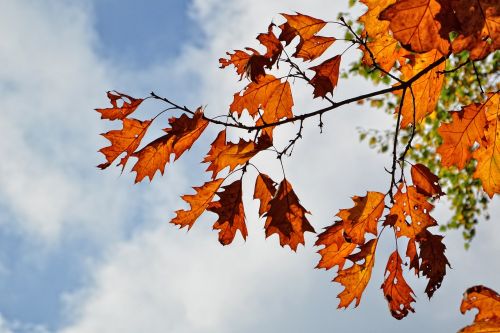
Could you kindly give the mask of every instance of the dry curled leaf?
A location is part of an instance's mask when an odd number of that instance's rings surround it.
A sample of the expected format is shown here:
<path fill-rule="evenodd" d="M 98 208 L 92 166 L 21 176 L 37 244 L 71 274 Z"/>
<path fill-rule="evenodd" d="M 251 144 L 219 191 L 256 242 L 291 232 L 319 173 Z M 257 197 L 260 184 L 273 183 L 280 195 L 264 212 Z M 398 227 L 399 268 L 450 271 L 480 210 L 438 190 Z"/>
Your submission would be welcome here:
<path fill-rule="evenodd" d="M 142 103 L 144 99 L 137 99 L 122 93 L 108 91 L 107 96 L 109 99 L 112 106 L 111 108 L 102 108 L 94 109 L 101 114 L 101 119 L 116 120 L 125 118 L 136 110 L 138 106 Z"/>
<path fill-rule="evenodd" d="M 332 58 L 325 61 L 319 65 L 309 68 L 317 73 L 315 75 L 311 80 L 311 84 L 314 88 L 314 98 L 319 97 L 325 97 L 327 93 L 332 93 L 338 82 L 339 71 L 341 56 L 337 55 Z"/>
<path fill-rule="evenodd" d="M 463 314 L 472 309 L 478 309 L 479 311 L 475 316 L 473 324 L 463 328 L 458 333 L 487 333 L 500 332 L 500 295 L 492 289 L 481 285 L 477 285 L 470 288 L 464 293 L 460 308 L 461 313 Z"/>

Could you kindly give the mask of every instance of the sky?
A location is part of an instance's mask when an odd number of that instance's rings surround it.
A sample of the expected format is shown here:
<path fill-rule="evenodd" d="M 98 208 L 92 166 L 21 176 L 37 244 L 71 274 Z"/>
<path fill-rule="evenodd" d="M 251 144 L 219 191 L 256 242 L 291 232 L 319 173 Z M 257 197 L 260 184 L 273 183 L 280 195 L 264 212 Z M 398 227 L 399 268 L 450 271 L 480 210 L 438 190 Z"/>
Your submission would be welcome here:
<path fill-rule="evenodd" d="M 109 130 L 111 125 L 100 120 L 94 108 L 107 106 L 106 91 L 115 89 L 139 97 L 153 91 L 189 107 L 205 106 L 207 114 L 216 115 L 225 113 L 234 93 L 243 87 L 232 70 L 219 70 L 218 59 L 230 50 L 257 44 L 254 38 L 272 22 L 281 22 L 280 13 L 301 12 L 326 19 L 334 19 L 339 11 L 348 11 L 342 1 L 254 0 L 133 1 L 129 0 L 0 0 L 0 121 L 2 161 L 0 171 L 0 333 L 187 332 L 367 332 L 454 332 L 472 321 L 473 313 L 462 316 L 458 310 L 463 291 L 474 284 L 483 284 L 499 291 L 500 267 L 498 263 L 500 225 L 494 219 L 500 212 L 498 197 L 491 203 L 491 220 L 481 223 L 471 249 L 466 251 L 459 231 L 446 234 L 447 255 L 453 268 L 430 302 L 423 292 L 426 283 L 409 277 L 417 297 L 416 312 L 399 322 L 390 316 L 380 288 L 386 262 L 378 260 L 359 308 L 337 311 L 339 285 L 331 283 L 334 272 L 313 270 L 319 258 L 310 235 L 296 253 L 280 247 L 276 235 L 265 240 L 262 220 L 257 219 L 257 203 L 248 195 L 245 199 L 249 237 L 245 243 L 238 235 L 231 246 L 221 247 L 212 228 L 213 216 L 203 216 L 188 233 L 168 223 L 176 210 L 185 207 L 180 196 L 208 179 L 200 162 L 217 129 L 208 129 L 191 151 L 168 167 L 163 177 L 133 185 L 133 174 L 112 168 L 102 171 L 94 167 L 104 159 L 97 151 L 108 143 L 98 134 Z M 349 197 L 387 188 L 385 167 L 389 159 L 358 142 L 357 128 L 388 128 L 394 121 L 385 114 L 354 104 L 324 117 L 324 133 L 319 135 L 316 124 L 309 123 L 291 158 L 285 161 L 287 176 L 305 207 L 312 212 L 310 219 L 317 231 L 331 223 L 337 210 L 353 206 Z M 334 98 L 341 99 L 375 88 L 357 77 L 340 81 Z M 294 92 L 295 112 L 302 113 L 322 104 L 311 100 L 310 92 L 300 87 Z M 277 162 L 264 153 L 256 163 L 277 180 L 281 173 Z M 436 220 L 445 222 L 449 214 L 445 199 L 436 206 Z M 387 256 L 392 249 L 391 239 L 382 239 L 378 257 Z M 141 112 L 144 117 L 162 107 L 148 100 Z M 295 133 L 293 125 L 280 130 L 281 137 Z M 249 176 L 245 188 L 253 187 Z M 324 30 L 339 35 L 337 30 Z"/>

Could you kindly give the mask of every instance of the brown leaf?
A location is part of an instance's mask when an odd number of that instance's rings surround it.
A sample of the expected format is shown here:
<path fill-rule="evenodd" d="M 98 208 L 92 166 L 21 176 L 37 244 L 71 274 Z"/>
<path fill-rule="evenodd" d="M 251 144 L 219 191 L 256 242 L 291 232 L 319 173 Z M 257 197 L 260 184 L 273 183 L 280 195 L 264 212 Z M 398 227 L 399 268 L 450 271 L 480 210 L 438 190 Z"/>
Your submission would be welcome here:
<path fill-rule="evenodd" d="M 352 199 L 354 202 L 354 207 L 340 210 L 336 215 L 342 219 L 346 237 L 348 240 L 358 244 L 365 244 L 365 234 L 370 233 L 377 236 L 377 223 L 385 208 L 384 200 L 386 195 L 378 192 L 368 192 L 365 197 L 354 196 Z"/>
<path fill-rule="evenodd" d="M 343 221 L 338 221 L 328 227 L 320 234 L 318 236 L 315 246 L 320 246 L 324 245 L 324 247 L 317 252 L 322 256 L 316 267 L 317 268 L 323 268 L 327 270 L 337 266 L 340 271 L 343 268 L 348 256 L 353 252 L 356 247 L 356 243 L 348 242 L 344 236 L 344 232 Z"/>
<path fill-rule="evenodd" d="M 219 230 L 219 242 L 223 245 L 229 245 L 233 240 L 237 231 L 239 231 L 245 240 L 247 236 L 247 230 L 245 222 L 245 217 L 244 208 L 242 200 L 242 180 L 238 180 L 228 185 L 223 187 L 224 191 L 216 193 L 220 199 L 219 201 L 213 202 L 209 205 L 208 210 L 219 215 L 218 219 L 213 226 L 214 229 Z"/>
<path fill-rule="evenodd" d="M 230 173 L 237 165 L 243 165 L 259 152 L 271 146 L 271 139 L 265 135 L 260 137 L 258 142 L 241 140 L 238 143 L 226 142 L 226 130 L 222 130 L 212 144 L 210 150 L 202 162 L 210 163 L 206 171 L 212 171 L 212 178 L 215 179 L 219 172 L 228 167 Z"/>
<path fill-rule="evenodd" d="M 407 49 L 418 53 L 422 53 L 437 49 L 441 54 L 446 55 L 449 51 L 450 47 L 449 38 L 449 33 L 457 29 L 458 23 L 448 0 L 397 0 L 396 3 L 391 5 L 380 13 L 379 19 L 391 21 L 389 27 L 396 39 Z"/>
<path fill-rule="evenodd" d="M 412 237 L 408 242 L 407 246 L 406 255 L 410 260 L 409 265 L 409 270 L 414 269 L 415 274 L 418 276 L 420 271 L 419 257 L 417 253 L 416 244 L 416 240 Z"/>
<path fill-rule="evenodd" d="M 332 93 L 338 82 L 339 69 L 341 57 L 342 56 L 338 55 L 325 61 L 319 65 L 309 68 L 317 73 L 315 75 L 311 80 L 311 84 L 314 88 L 314 98 L 321 97 L 325 97 L 327 93 Z"/>
<path fill-rule="evenodd" d="M 245 48 L 253 53 L 250 54 L 241 50 L 235 50 L 233 54 L 227 52 L 226 54 L 230 57 L 229 59 L 219 58 L 220 68 L 224 68 L 230 65 L 234 65 L 238 74 L 240 75 L 240 81 L 244 76 L 256 83 L 260 78 L 266 76 L 264 67 L 270 67 L 270 63 L 268 58 L 257 51 L 251 48 Z"/>
<path fill-rule="evenodd" d="M 136 99 L 130 96 L 118 92 L 114 92 L 108 91 L 107 94 L 108 97 L 112 106 L 111 108 L 95 109 L 97 112 L 101 113 L 101 119 L 116 120 L 125 118 L 136 110 L 138 106 L 142 103 L 144 99 Z M 121 106 L 118 106 L 118 101 L 121 101 Z"/>
<path fill-rule="evenodd" d="M 339 271 L 338 274 L 333 281 L 342 284 L 345 288 L 337 297 L 341 300 L 337 308 L 346 308 L 356 299 L 355 308 L 359 305 L 363 293 L 370 279 L 375 259 L 375 252 L 377 244 L 377 239 L 372 239 L 360 247 L 360 251 L 348 257 L 354 261 L 359 261 L 364 260 L 362 264 L 354 263 L 351 267 Z"/>
<path fill-rule="evenodd" d="M 100 149 L 100 152 L 105 155 L 107 162 L 98 165 L 99 169 L 104 169 L 111 165 L 111 163 L 123 153 L 126 153 L 118 165 L 122 165 L 122 171 L 125 166 L 129 158 L 138 147 L 146 132 L 151 122 L 150 120 L 142 121 L 130 118 L 126 118 L 122 120 L 123 126 L 121 130 L 112 130 L 102 135 L 111 142 L 110 146 Z"/>
<path fill-rule="evenodd" d="M 412 166 L 411 171 L 412 181 L 416 188 L 418 193 L 422 194 L 429 197 L 439 197 L 446 194 L 442 190 L 439 184 L 439 178 L 430 171 L 425 165 L 419 163 Z"/>
<path fill-rule="evenodd" d="M 256 179 L 253 199 L 260 199 L 259 216 L 263 216 L 264 213 L 268 211 L 269 207 L 269 203 L 274 196 L 276 192 L 276 184 L 269 176 L 265 174 L 259 173 Z"/>
<path fill-rule="evenodd" d="M 169 119 L 170 128 L 163 129 L 167 134 L 155 140 L 143 148 L 131 155 L 139 159 L 131 170 L 137 172 L 135 183 L 139 182 L 147 176 L 151 181 L 158 169 L 162 175 L 163 174 L 165 166 L 170 160 L 170 154 L 174 154 L 174 160 L 177 160 L 185 151 L 189 149 L 199 137 L 207 126 L 209 122 L 203 118 L 203 112 L 200 107 L 191 118 L 184 114 L 177 118 L 173 117 Z"/>
<path fill-rule="evenodd" d="M 452 120 L 449 124 L 441 124 L 438 131 L 443 140 L 442 144 L 437 149 L 437 153 L 441 155 L 441 165 L 445 167 L 449 167 L 453 165 L 457 166 L 459 169 L 463 169 L 472 156 L 471 149 L 475 142 L 480 142 L 484 134 L 484 128 L 486 124 L 486 119 L 483 104 L 472 104 L 463 107 L 461 111 L 457 111 L 451 112 Z"/>
<path fill-rule="evenodd" d="M 446 273 L 446 266 L 450 266 L 449 262 L 444 254 L 446 247 L 442 242 L 443 236 L 434 235 L 425 229 L 421 234 L 417 236 L 417 241 L 419 242 L 420 256 L 421 262 L 420 269 L 423 275 L 429 279 L 425 291 L 430 300 L 436 290 L 440 288 L 441 284 Z"/>
<path fill-rule="evenodd" d="M 310 16 L 298 13 L 296 15 L 282 14 L 280 15 L 284 16 L 287 22 L 280 26 L 282 31 L 279 37 L 279 41 L 284 41 L 288 45 L 296 36 L 300 36 L 302 40 L 306 40 L 312 37 L 323 28 L 326 24 L 326 22 L 322 20 L 314 18 Z"/>
<path fill-rule="evenodd" d="M 463 314 L 472 309 L 478 309 L 479 311 L 475 316 L 473 324 L 462 329 L 459 333 L 473 332 L 477 333 L 482 332 L 500 332 L 500 295 L 492 289 L 481 285 L 477 285 L 470 288 L 464 293 L 460 308 L 461 313 Z"/>
<path fill-rule="evenodd" d="M 270 69 L 278 60 L 283 50 L 283 46 L 279 40 L 275 35 L 273 31 L 274 24 L 270 24 L 268 28 L 268 32 L 264 34 L 264 33 L 259 34 L 257 38 L 262 45 L 266 47 L 266 52 L 265 57 L 269 59 L 269 63 L 267 67 Z"/>
<path fill-rule="evenodd" d="M 410 303 L 415 302 L 414 295 L 412 290 L 405 280 L 402 273 L 402 260 L 397 251 L 394 251 L 389 258 L 386 267 L 385 274 L 387 275 L 381 287 L 383 289 L 384 295 L 389 304 L 390 311 L 393 317 L 399 320 L 407 316 L 410 311 L 415 312 Z"/>
<path fill-rule="evenodd" d="M 313 36 L 310 38 L 302 41 L 298 44 L 296 52 L 293 55 L 294 57 L 301 58 L 305 61 L 311 61 L 319 57 L 334 43 L 336 39 L 332 37 Z"/>
<path fill-rule="evenodd" d="M 214 196 L 224 180 L 223 178 L 218 179 L 207 182 L 202 186 L 193 188 L 197 193 L 193 195 L 186 195 L 182 196 L 182 199 L 191 205 L 189 210 L 180 210 L 176 211 L 176 217 L 171 220 L 170 223 L 180 226 L 180 229 L 187 226 L 189 230 L 198 218 L 208 207 L 212 201 Z"/>
<path fill-rule="evenodd" d="M 281 247 L 287 245 L 294 251 L 296 251 L 298 244 L 304 244 L 304 232 L 315 232 L 313 227 L 310 224 L 305 215 L 308 211 L 301 205 L 298 198 L 292 188 L 291 184 L 285 178 L 279 185 L 276 195 L 269 201 L 269 210 L 265 213 L 266 219 L 265 226 L 266 238 L 275 233 L 279 236 Z"/>

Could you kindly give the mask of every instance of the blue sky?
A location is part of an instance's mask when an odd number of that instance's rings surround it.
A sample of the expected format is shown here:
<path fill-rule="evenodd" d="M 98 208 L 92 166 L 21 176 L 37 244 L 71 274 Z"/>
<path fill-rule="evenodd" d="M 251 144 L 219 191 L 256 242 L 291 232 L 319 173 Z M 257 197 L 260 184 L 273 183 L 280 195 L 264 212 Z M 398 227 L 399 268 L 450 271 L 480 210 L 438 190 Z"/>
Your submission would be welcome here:
<path fill-rule="evenodd" d="M 318 259 L 312 236 L 296 254 L 279 247 L 275 237 L 265 240 L 254 201 L 246 197 L 250 236 L 245 243 L 239 238 L 229 247 L 219 246 L 208 216 L 202 218 L 188 234 L 168 224 L 175 210 L 184 207 L 179 197 L 206 179 L 200 161 L 216 130 L 208 131 L 195 147 L 153 182 L 133 185 L 133 175 L 115 170 L 100 171 L 94 166 L 103 161 L 97 150 L 108 143 L 97 134 L 110 129 L 92 109 L 106 105 L 105 90 L 116 89 L 138 97 L 152 90 L 194 108 L 203 104 L 212 115 L 224 113 L 234 93 L 241 85 L 232 71 L 218 70 L 218 60 L 226 51 L 252 44 L 257 33 L 264 31 L 271 20 L 280 21 L 278 13 L 299 11 L 320 17 L 346 9 L 329 1 L 231 1 L 205 0 L 183 1 L 126 1 L 0 0 L 0 63 L 0 85 L 3 139 L 0 148 L 4 156 L 0 171 L 0 333 L 187 332 L 267 332 L 342 331 L 349 327 L 352 332 L 390 332 L 453 331 L 471 321 L 472 315 L 461 316 L 458 309 L 462 292 L 472 284 L 485 284 L 498 290 L 498 261 L 483 262 L 500 251 L 496 237 L 500 229 L 494 220 L 482 224 L 470 251 L 464 251 L 459 232 L 447 234 L 446 243 L 453 268 L 430 303 L 423 294 L 424 282 L 412 280 L 417 296 L 416 312 L 401 322 L 391 318 L 379 287 L 386 262 L 379 260 L 359 309 L 336 311 L 339 286 L 330 282 L 334 274 L 312 269 Z M 338 209 L 351 206 L 350 196 L 386 187 L 384 167 L 388 160 L 357 141 L 356 126 L 387 128 L 390 118 L 357 105 L 325 117 L 325 133 L 321 135 L 310 125 L 291 159 L 286 161 L 287 173 L 304 205 L 313 212 L 311 221 L 317 230 L 329 224 Z M 351 96 L 352 92 L 374 88 L 357 78 L 339 83 L 338 98 Z M 299 90 L 295 96 L 295 110 L 308 110 L 311 106 L 309 92 Z M 264 156 L 258 162 L 272 175 L 279 175 L 279 165 Z M 437 221 L 445 221 L 449 213 L 443 200 L 436 210 Z M 385 239 L 380 254 L 388 254 L 391 249 L 390 239 Z M 143 113 L 159 110 L 155 103 L 145 103 Z M 492 217 L 500 211 L 498 199 L 492 203 Z M 282 134 L 293 133 L 293 128 L 284 128 Z"/>

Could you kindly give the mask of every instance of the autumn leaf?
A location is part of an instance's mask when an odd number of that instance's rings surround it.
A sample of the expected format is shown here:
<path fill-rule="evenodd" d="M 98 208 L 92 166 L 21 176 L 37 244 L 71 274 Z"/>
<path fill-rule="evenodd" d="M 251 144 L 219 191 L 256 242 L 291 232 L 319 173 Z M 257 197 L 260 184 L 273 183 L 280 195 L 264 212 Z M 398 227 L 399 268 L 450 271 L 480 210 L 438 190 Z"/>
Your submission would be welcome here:
<path fill-rule="evenodd" d="M 206 171 L 212 171 L 212 177 L 214 180 L 218 173 L 227 167 L 229 167 L 229 172 L 231 172 L 236 166 L 245 164 L 248 161 L 259 152 L 271 146 L 271 141 L 269 137 L 265 135 L 260 137 L 257 143 L 253 141 L 246 141 L 242 139 L 237 143 L 226 142 L 226 130 L 222 130 L 212 144 L 210 150 L 202 162 L 210 163 Z"/>
<path fill-rule="evenodd" d="M 350 267 L 339 271 L 337 275 L 333 281 L 342 284 L 345 288 L 337 297 L 341 300 L 337 308 L 346 308 L 356 299 L 355 308 L 359 305 L 362 295 L 371 277 L 372 269 L 374 265 L 375 257 L 375 252 L 377 244 L 377 239 L 372 239 L 360 247 L 360 251 L 347 257 L 355 263 Z M 360 264 L 356 263 L 356 262 L 365 260 Z"/>
<path fill-rule="evenodd" d="M 240 76 L 240 80 L 245 76 L 249 78 L 251 81 L 256 82 L 262 77 L 265 76 L 265 71 L 264 67 L 269 66 L 269 60 L 266 56 L 262 55 L 257 51 L 251 48 L 246 48 L 250 53 L 241 50 L 237 50 L 232 54 L 227 52 L 229 59 L 219 58 L 220 68 L 224 68 L 230 65 L 233 65 Z"/>
<path fill-rule="evenodd" d="M 279 185 L 276 195 L 269 201 L 269 208 L 265 215 L 266 217 L 265 228 L 266 238 L 276 233 L 279 237 L 281 247 L 287 245 L 294 251 L 296 251 L 298 244 L 304 244 L 304 232 L 315 232 L 305 215 L 309 213 L 301 204 L 290 183 L 285 178 Z"/>
<path fill-rule="evenodd" d="M 311 80 L 311 84 L 314 88 L 314 98 L 321 97 L 325 97 L 327 93 L 332 93 L 338 82 L 339 69 L 341 57 L 342 56 L 338 55 L 325 61 L 319 65 L 309 68 L 317 73 L 315 75 Z"/>
<path fill-rule="evenodd" d="M 474 323 L 460 330 L 459 333 L 473 333 L 500 332 L 500 295 L 492 289 L 481 285 L 477 285 L 470 288 L 464 293 L 460 308 L 461 313 L 463 314 L 472 309 L 477 309 L 479 310 L 474 319 Z"/>
<path fill-rule="evenodd" d="M 442 144 L 437 149 L 437 153 L 441 155 L 441 165 L 445 167 L 449 167 L 453 165 L 457 166 L 459 169 L 463 169 L 472 156 L 471 149 L 475 142 L 480 142 L 484 134 L 484 128 L 486 124 L 486 118 L 483 105 L 477 103 L 463 107 L 461 111 L 451 112 L 452 120 L 449 124 L 441 124 L 438 131 L 443 140 Z"/>
<path fill-rule="evenodd" d="M 446 247 L 442 242 L 443 236 L 435 235 L 424 229 L 421 234 L 417 236 L 417 240 L 419 243 L 420 254 L 419 256 L 421 260 L 420 269 L 423 275 L 429 279 L 428 283 L 425 289 L 426 294 L 431 298 L 436 290 L 439 289 L 446 273 L 446 266 L 450 266 L 449 262 L 444 254 Z"/>
<path fill-rule="evenodd" d="M 146 132 L 151 122 L 150 120 L 142 121 L 130 118 L 126 118 L 122 120 L 123 124 L 123 128 L 120 130 L 112 130 L 102 135 L 111 142 L 111 145 L 98 150 L 105 155 L 107 162 L 98 165 L 99 169 L 104 169 L 110 166 L 116 158 L 125 153 L 125 156 L 123 157 L 118 165 L 122 165 L 122 171 L 125 166 L 129 158 L 138 147 Z"/>
<path fill-rule="evenodd" d="M 107 94 L 108 97 L 112 106 L 111 108 L 102 108 L 94 109 L 101 114 L 101 119 L 116 120 L 125 118 L 136 110 L 138 106 L 142 103 L 144 99 L 136 99 L 130 96 L 118 92 L 114 92 L 108 91 Z M 119 100 L 121 102 L 121 106 L 118 105 Z"/>
<path fill-rule="evenodd" d="M 314 18 L 310 16 L 298 13 L 296 15 L 280 14 L 288 21 L 279 27 L 282 31 L 278 39 L 285 42 L 287 46 L 296 36 L 300 36 L 301 40 L 306 40 L 311 38 L 325 26 L 326 22 L 320 19 Z"/>
<path fill-rule="evenodd" d="M 224 180 L 223 178 L 218 179 L 207 182 L 202 186 L 193 188 L 197 193 L 193 195 L 185 195 L 181 198 L 190 205 L 190 210 L 180 210 L 176 211 L 176 217 L 171 220 L 170 223 L 177 225 L 182 228 L 187 226 L 189 230 L 198 218 L 209 206 L 214 196 Z"/>
<path fill-rule="evenodd" d="M 377 223 L 385 208 L 384 200 L 385 196 L 384 194 L 377 192 L 368 192 L 365 197 L 354 196 L 352 199 L 354 202 L 354 207 L 347 209 L 343 209 L 339 211 L 336 216 L 342 219 L 346 239 L 357 244 L 365 244 L 365 233 L 370 233 L 377 236 Z"/>
<path fill-rule="evenodd" d="M 229 245 L 233 240 L 237 231 L 239 231 L 245 240 L 247 236 L 247 230 L 245 222 L 245 216 L 242 198 L 242 182 L 241 179 L 223 187 L 224 191 L 216 193 L 220 199 L 219 201 L 213 202 L 208 206 L 208 210 L 219 215 L 218 219 L 213 227 L 215 230 L 219 230 L 219 242 L 223 245 Z"/>
<path fill-rule="evenodd" d="M 439 197 L 445 195 L 441 188 L 439 184 L 439 178 L 430 171 L 425 165 L 418 163 L 411 166 L 411 174 L 413 183 L 416 188 L 418 193 L 422 194 L 428 197 Z"/>
<path fill-rule="evenodd" d="M 344 236 L 344 221 L 338 221 L 328 227 L 320 234 L 318 236 L 315 246 L 325 246 L 317 252 L 322 256 L 316 267 L 317 268 L 323 268 L 327 270 L 337 266 L 339 270 L 343 269 L 348 256 L 353 252 L 356 247 L 356 243 L 348 242 Z"/>
<path fill-rule="evenodd" d="M 314 36 L 300 42 L 295 53 L 293 55 L 294 57 L 301 58 L 305 61 L 311 61 L 319 57 L 334 43 L 336 39 L 332 37 Z"/>
<path fill-rule="evenodd" d="M 170 128 L 163 129 L 167 134 L 153 141 L 132 155 L 138 159 L 132 170 L 137 173 L 135 180 L 136 183 L 148 176 L 151 181 L 158 169 L 162 175 L 163 174 L 165 166 L 170 160 L 170 155 L 174 154 L 174 160 L 177 160 L 185 151 L 189 149 L 199 137 L 207 126 L 208 122 L 203 116 L 203 112 L 200 107 L 191 118 L 184 114 L 177 118 L 173 117 L 169 119 Z"/>
<path fill-rule="evenodd" d="M 402 116 L 401 127 L 404 128 L 411 124 L 420 122 L 428 115 L 435 111 L 437 103 L 439 99 L 444 79 L 444 75 L 438 73 L 446 68 L 444 62 L 428 71 L 412 84 L 412 88 L 407 90 L 401 111 Z M 411 61 L 401 66 L 402 78 L 405 82 L 418 74 L 440 58 L 442 56 L 436 51 L 432 51 L 422 54 L 415 54 L 410 57 Z"/>
<path fill-rule="evenodd" d="M 389 29 L 393 32 L 394 37 L 406 48 L 417 53 L 422 53 L 437 49 L 442 55 L 446 55 L 449 51 L 450 47 L 449 36 L 449 32 L 457 30 L 458 23 L 451 7 L 449 1 L 439 0 L 398 0 L 380 13 L 379 19 L 390 21 Z"/>
<path fill-rule="evenodd" d="M 270 24 L 268 27 L 268 32 L 259 34 L 257 38 L 262 45 L 266 47 L 266 53 L 264 56 L 269 59 L 269 63 L 267 67 L 270 69 L 278 60 L 283 50 L 283 47 L 280 41 L 276 36 L 273 31 L 274 24 Z"/>
<path fill-rule="evenodd" d="M 386 277 L 381 287 L 383 289 L 384 295 L 389 304 L 390 311 L 393 317 L 399 320 L 407 316 L 409 311 L 414 312 L 414 310 L 410 303 L 415 302 L 414 295 L 412 290 L 405 280 L 402 273 L 402 260 L 397 251 L 394 251 L 389 258 L 387 264 L 385 272 Z"/>
<path fill-rule="evenodd" d="M 437 223 L 430 213 L 430 211 L 435 207 L 427 201 L 427 197 L 419 193 L 418 192 L 416 186 L 407 186 L 404 192 L 404 184 L 400 184 L 397 192 L 394 196 L 394 203 L 390 210 L 390 214 L 396 215 L 397 219 L 395 226 L 398 237 L 405 236 L 411 239 L 416 238 L 418 234 L 430 227 L 437 225 Z"/>
<path fill-rule="evenodd" d="M 265 212 L 267 212 L 269 208 L 269 203 L 274 196 L 276 192 L 276 183 L 267 175 L 260 172 L 256 179 L 253 199 L 260 199 L 259 216 L 263 216 Z"/>
<path fill-rule="evenodd" d="M 414 269 L 415 274 L 418 276 L 420 271 L 420 267 L 419 258 L 416 247 L 416 240 L 413 238 L 408 241 L 406 253 L 406 257 L 410 258 L 409 265 L 409 270 Z"/>

